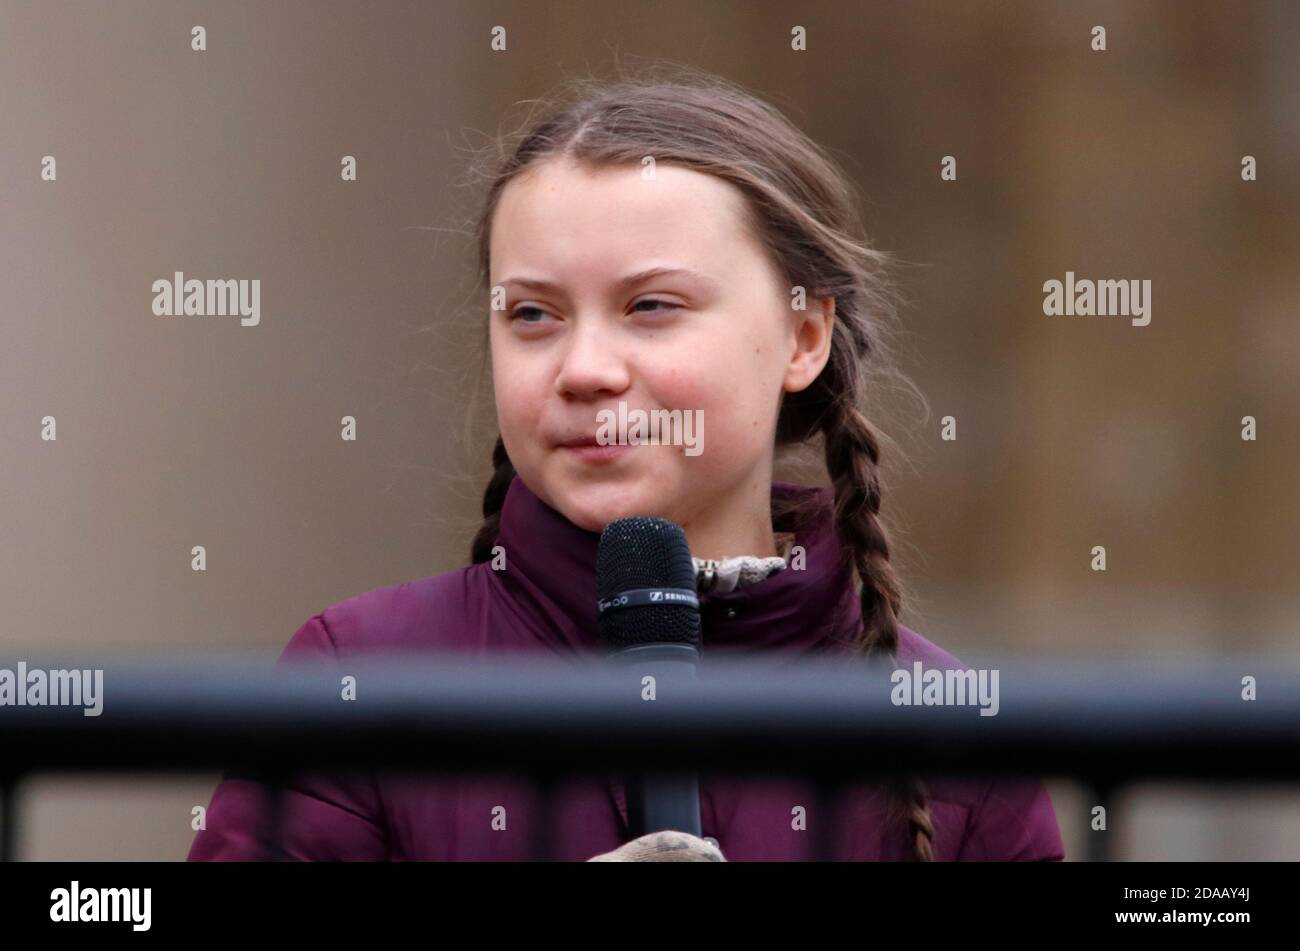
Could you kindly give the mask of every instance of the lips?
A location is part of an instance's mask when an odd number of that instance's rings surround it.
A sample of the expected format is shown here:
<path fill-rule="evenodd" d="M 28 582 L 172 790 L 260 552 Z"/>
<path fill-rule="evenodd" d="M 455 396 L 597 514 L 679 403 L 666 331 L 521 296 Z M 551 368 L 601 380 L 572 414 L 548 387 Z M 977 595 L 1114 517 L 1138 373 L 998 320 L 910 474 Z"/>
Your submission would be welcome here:
<path fill-rule="evenodd" d="M 590 465 L 601 466 L 614 463 L 626 456 L 632 447 L 625 444 L 599 444 L 594 435 L 574 436 L 557 444 L 557 448 L 570 458 L 576 460 L 585 466 Z"/>
<path fill-rule="evenodd" d="M 595 446 L 599 445 L 594 435 L 580 435 L 561 441 L 556 445 L 567 448 L 575 448 L 587 446 Z"/>

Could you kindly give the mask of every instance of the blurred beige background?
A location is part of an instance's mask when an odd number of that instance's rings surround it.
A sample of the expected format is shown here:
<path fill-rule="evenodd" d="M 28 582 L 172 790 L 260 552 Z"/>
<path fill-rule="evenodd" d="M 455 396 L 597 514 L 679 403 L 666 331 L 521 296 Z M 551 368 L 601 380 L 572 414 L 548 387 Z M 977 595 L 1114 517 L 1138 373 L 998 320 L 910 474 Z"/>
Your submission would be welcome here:
<path fill-rule="evenodd" d="M 279 650 L 306 617 L 346 596 L 465 565 L 494 433 L 489 380 L 478 385 L 483 326 L 465 227 L 477 194 L 463 187 L 466 151 L 572 73 L 606 73 L 614 58 L 662 57 L 707 67 L 769 98 L 842 160 L 863 189 L 875 243 L 907 260 L 904 365 L 931 409 L 883 406 L 876 420 L 908 453 L 887 463 L 886 506 L 904 579 L 918 596 L 903 621 L 972 664 L 983 654 L 1170 656 L 1240 651 L 1295 652 L 1300 641 L 1300 434 L 1300 80 L 1300 6 L 1288 3 L 828 3 L 47 3 L 1 1 L 0 15 L 0 297 L 5 302 L 0 368 L 1 655 Z M 23 859 L 181 859 L 189 848 L 191 806 L 207 803 L 216 777 L 35 777 L 23 786 Z M 1300 790 L 1136 787 L 1127 801 L 1120 858 L 1295 858 L 1300 855 Z M 1044 317 L 1041 284 L 1070 270 L 1082 277 L 1151 279 L 1153 320 Z M 262 319 L 153 317 L 151 283 L 178 270 L 198 278 L 260 278 Z M 1073 784 L 1051 784 L 1070 858 L 1082 857 L 1088 802 Z M 341 156 L 358 156 L 359 181 L 340 182 Z M 959 181 L 939 180 L 941 156 L 957 156 Z M 357 417 L 358 441 L 339 440 L 339 417 Z M 207 572 L 189 570 L 193 544 L 208 548 Z M 790 51 L 792 26 L 808 28 L 808 52 Z M 1108 571 L 1090 571 L 1090 548 L 1106 545 Z M 1260 180 L 1241 181 L 1240 159 L 1256 156 Z M 45 415 L 58 417 L 58 442 L 38 438 Z M 943 416 L 958 417 L 958 440 L 938 439 Z M 44 155 L 57 157 L 58 182 L 39 180 Z M 207 52 L 190 51 L 193 25 L 207 27 Z M 1108 50 L 1090 50 L 1092 26 L 1107 27 Z M 488 47 L 494 25 L 507 27 L 508 51 Z M 1239 438 L 1244 415 L 1258 419 L 1257 441 Z M 822 474 L 794 467 L 777 475 L 814 481 Z"/>

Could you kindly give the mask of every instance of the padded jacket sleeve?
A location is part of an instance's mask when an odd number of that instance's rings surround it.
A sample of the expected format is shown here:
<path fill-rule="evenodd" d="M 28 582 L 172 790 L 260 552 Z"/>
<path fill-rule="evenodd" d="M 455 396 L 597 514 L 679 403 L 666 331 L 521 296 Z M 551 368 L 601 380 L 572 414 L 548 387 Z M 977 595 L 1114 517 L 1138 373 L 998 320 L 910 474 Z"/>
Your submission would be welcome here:
<path fill-rule="evenodd" d="M 968 861 L 1063 861 L 1064 848 L 1058 822 L 1049 794 L 1041 781 L 1024 779 L 999 779 L 990 782 L 984 795 L 970 817 L 957 859 Z"/>
<path fill-rule="evenodd" d="M 370 861 L 390 859 L 390 843 L 382 806 L 372 773 L 345 775 L 299 774 L 281 792 L 281 848 L 288 859 L 309 861 L 350 860 Z M 206 827 L 198 832 L 188 854 L 187 861 L 254 861 L 264 859 L 269 827 L 269 789 L 258 782 L 226 772 L 214 793 L 205 816 Z M 287 644 L 277 663 L 277 669 L 297 660 L 338 662 L 338 650 L 322 612 L 304 622 Z"/>

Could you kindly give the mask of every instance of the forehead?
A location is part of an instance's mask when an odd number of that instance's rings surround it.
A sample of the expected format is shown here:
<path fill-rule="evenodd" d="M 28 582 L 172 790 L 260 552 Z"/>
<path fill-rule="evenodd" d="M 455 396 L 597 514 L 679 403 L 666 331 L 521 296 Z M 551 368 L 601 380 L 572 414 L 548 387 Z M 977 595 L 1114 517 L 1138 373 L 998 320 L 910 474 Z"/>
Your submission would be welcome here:
<path fill-rule="evenodd" d="M 736 187 L 711 175 L 662 163 L 656 166 L 654 179 L 643 179 L 641 166 L 589 168 L 568 161 L 548 160 L 511 181 L 503 191 L 492 224 L 490 247 L 493 273 L 499 274 L 512 267 L 557 270 L 598 267 L 622 271 L 630 262 L 667 257 L 720 276 L 735 272 L 740 258 L 761 253 L 744 220 L 744 198 Z"/>

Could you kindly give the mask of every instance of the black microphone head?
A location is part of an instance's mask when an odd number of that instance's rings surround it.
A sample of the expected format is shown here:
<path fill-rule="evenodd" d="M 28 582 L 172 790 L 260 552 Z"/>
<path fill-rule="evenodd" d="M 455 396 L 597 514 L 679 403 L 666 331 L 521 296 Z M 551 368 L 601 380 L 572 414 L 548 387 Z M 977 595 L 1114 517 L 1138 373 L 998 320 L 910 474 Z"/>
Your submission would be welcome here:
<path fill-rule="evenodd" d="M 679 644 L 699 649 L 700 621 L 695 568 L 683 529 L 672 521 L 651 516 L 634 516 L 611 521 L 602 532 L 597 555 L 597 585 L 601 608 L 599 619 L 601 639 L 608 649 L 615 650 L 653 643 Z M 631 592 L 651 592 L 648 596 L 627 595 Z"/>

